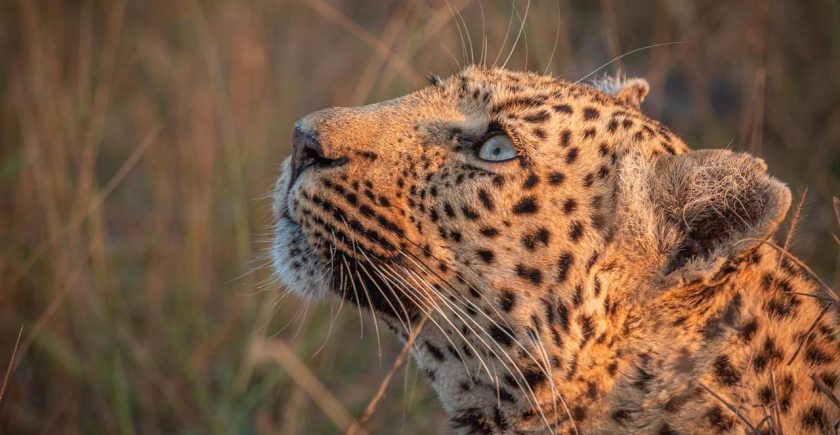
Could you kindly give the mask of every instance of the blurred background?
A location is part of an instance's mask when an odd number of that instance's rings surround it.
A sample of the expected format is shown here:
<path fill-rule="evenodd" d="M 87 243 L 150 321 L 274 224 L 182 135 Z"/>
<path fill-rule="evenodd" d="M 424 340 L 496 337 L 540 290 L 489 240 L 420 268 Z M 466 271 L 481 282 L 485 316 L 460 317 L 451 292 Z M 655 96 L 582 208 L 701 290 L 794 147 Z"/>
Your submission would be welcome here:
<path fill-rule="evenodd" d="M 693 147 L 747 150 L 767 159 L 771 172 L 791 184 L 796 201 L 808 190 L 791 249 L 830 283 L 840 281 L 831 196 L 840 193 L 840 6 L 836 0 L 675 1 L 524 1 L 431 0 L 67 1 L 1 0 L 0 5 L 0 375 L 0 433 L 217 434 L 340 433 L 333 420 L 361 414 L 401 347 L 384 327 L 379 340 L 369 316 L 336 304 L 310 304 L 284 295 L 265 266 L 270 231 L 270 190 L 280 162 L 288 154 L 292 122 L 309 111 L 332 105 L 356 105 L 394 97 L 422 87 L 427 72 L 447 76 L 486 48 L 488 62 L 542 71 L 575 81 L 622 54 L 629 53 L 600 71 L 647 77 L 653 90 L 643 110 L 666 123 Z M 414 366 L 398 370 L 368 427 L 373 433 L 446 433 L 441 408 Z M 311 390 L 313 379 L 326 390 Z"/>

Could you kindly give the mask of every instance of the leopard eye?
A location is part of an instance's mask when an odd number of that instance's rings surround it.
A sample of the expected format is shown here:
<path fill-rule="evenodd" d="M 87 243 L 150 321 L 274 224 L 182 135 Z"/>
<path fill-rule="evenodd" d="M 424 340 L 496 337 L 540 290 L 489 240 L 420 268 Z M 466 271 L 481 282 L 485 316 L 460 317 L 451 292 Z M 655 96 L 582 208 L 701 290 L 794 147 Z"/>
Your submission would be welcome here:
<path fill-rule="evenodd" d="M 478 157 L 483 160 L 493 162 L 500 162 L 510 160 L 517 156 L 517 152 L 510 138 L 503 134 L 497 134 L 489 138 L 482 143 L 478 151 Z"/>

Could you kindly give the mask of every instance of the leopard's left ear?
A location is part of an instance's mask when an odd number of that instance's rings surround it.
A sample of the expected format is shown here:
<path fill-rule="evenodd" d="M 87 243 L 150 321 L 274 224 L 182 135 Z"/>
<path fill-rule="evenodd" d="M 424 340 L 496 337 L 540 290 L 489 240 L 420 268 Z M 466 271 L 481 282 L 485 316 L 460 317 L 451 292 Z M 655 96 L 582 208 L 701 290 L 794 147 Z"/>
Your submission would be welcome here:
<path fill-rule="evenodd" d="M 649 92 L 650 87 L 647 81 L 641 78 L 634 78 L 625 80 L 615 96 L 626 103 L 635 107 L 639 108 L 642 103 Z"/>
<path fill-rule="evenodd" d="M 638 109 L 649 92 L 650 87 L 647 81 L 642 78 L 623 78 L 619 75 L 615 77 L 608 76 L 601 79 L 596 79 L 592 84 L 593 87 L 603 92 L 613 96 L 626 103 Z"/>

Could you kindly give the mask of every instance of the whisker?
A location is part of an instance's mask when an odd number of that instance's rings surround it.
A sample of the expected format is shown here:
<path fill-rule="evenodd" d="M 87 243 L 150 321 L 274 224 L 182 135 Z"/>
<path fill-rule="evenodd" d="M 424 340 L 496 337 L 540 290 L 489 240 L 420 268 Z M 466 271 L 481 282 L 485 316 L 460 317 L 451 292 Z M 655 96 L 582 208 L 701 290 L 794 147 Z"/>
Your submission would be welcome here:
<path fill-rule="evenodd" d="M 551 376 L 527 348 L 514 336 L 507 332 L 502 328 L 503 333 L 515 344 L 539 367 L 547 377 Z M 445 280 L 443 279 L 427 266 L 423 265 L 420 267 L 425 267 L 427 271 L 436 276 L 443 282 L 447 284 L 450 288 L 454 294 L 454 296 L 461 298 L 468 303 L 473 304 L 454 289 L 454 287 Z M 477 309 L 476 311 L 484 316 L 495 325 L 500 325 L 497 321 L 484 313 L 483 310 Z M 569 418 L 572 419 L 571 413 L 561 395 L 560 394 L 560 399 Z M 519 370 L 515 363 L 511 359 L 511 362 L 517 370 Z M 413 261 L 415 260 L 410 256 L 406 255 L 406 257 Z M 503 348 L 502 351 L 508 358 L 510 358 L 504 350 Z M 543 419 L 546 420 L 546 424 L 548 424 L 546 419 L 544 415 L 542 415 Z M 479 327 L 481 326 L 473 320 Z M 488 305 L 492 307 L 492 303 Z M 530 394 L 534 394 L 532 390 Z M 529 390 L 530 392 L 530 386 L 528 386 Z M 418 258 L 417 261 L 421 261 Z M 542 414 L 541 408 L 540 410 L 541 414 Z M 523 377 L 524 380 L 524 374 Z"/>
<path fill-rule="evenodd" d="M 469 344 L 469 342 L 452 322 L 446 314 L 433 298 L 426 295 L 427 302 L 428 302 L 434 306 L 449 326 L 463 338 L 465 342 Z M 459 358 L 464 365 L 465 370 L 469 375 L 470 371 L 465 359 L 458 348 L 448 335 L 444 331 L 443 335 L 455 350 Z M 446 302 L 441 299 L 437 299 L 440 301 Z M 486 367 L 489 375 L 489 368 Z M 476 352 L 474 347 L 472 351 Z"/>
<path fill-rule="evenodd" d="M 456 25 L 457 30 L 461 41 L 461 46 L 463 58 L 467 61 L 467 52 L 466 45 L 463 32 L 462 32 L 460 23 L 456 16 L 452 6 L 448 0 L 446 0 L 447 7 L 448 7 L 453 20 Z"/>
<path fill-rule="evenodd" d="M 492 342 L 498 347 L 501 352 L 510 362 L 519 375 L 523 380 L 527 379 L 513 360 L 501 346 L 493 340 Z M 550 427 L 550 425 L 547 420 L 547 419 L 543 413 L 535 394 L 528 384 L 529 383 L 525 382 L 528 392 L 533 397 L 535 406 L 540 412 L 542 418 L 546 425 Z M 473 329 L 469 326 L 467 320 L 470 320 L 478 326 L 480 331 L 486 335 L 492 340 L 492 337 L 489 337 L 489 333 L 486 332 L 476 321 L 472 319 L 467 315 L 467 318 L 460 317 L 465 323 L 473 332 L 476 336 L 480 338 L 480 335 Z M 489 351 L 493 352 L 494 356 L 509 369 L 499 357 L 488 344 L 482 340 L 483 344 L 486 346 Z M 522 391 L 526 390 L 522 386 L 517 379 L 517 384 Z M 515 337 L 511 337 L 510 334 L 506 334 L 515 342 L 519 342 Z M 520 347 L 528 353 L 527 349 L 525 349 L 520 343 Z M 414 274 L 414 272 L 406 269 L 410 274 Z M 442 298 L 439 300 L 446 302 L 446 298 Z M 509 373 L 513 376 L 514 376 L 514 373 Z M 492 376 L 492 375 L 488 373 L 488 376 Z M 433 287 L 430 288 L 434 291 Z M 480 312 L 482 310 L 476 310 Z M 534 358 L 531 356 L 532 360 Z"/>
<path fill-rule="evenodd" d="M 427 309 L 433 309 L 442 315 L 440 316 L 449 323 L 455 329 L 444 313 L 439 306 L 436 305 L 427 295 L 423 294 L 424 298 L 423 298 L 429 305 L 426 306 Z M 445 330 L 441 326 L 430 314 L 427 318 L 435 324 L 442 334 L 449 342 L 452 347 L 457 349 L 454 342 L 452 342 Z M 410 291 L 404 290 L 398 285 L 395 287 L 400 290 L 404 295 L 421 308 L 425 307 L 418 300 L 414 298 Z M 465 372 L 470 373 L 465 360 L 462 356 L 461 359 L 465 366 Z M 422 294 L 416 294 L 419 298 Z M 410 290 L 410 286 L 406 288 Z M 395 281 L 394 284 L 398 284 Z"/>
<path fill-rule="evenodd" d="M 510 34 L 512 26 L 513 20 L 513 9 L 511 12 L 506 32 L 505 36 L 501 45 L 498 53 L 493 63 L 493 68 L 497 65 L 500 58 L 503 52 Z"/>
<path fill-rule="evenodd" d="M 395 306 L 392 304 L 390 300 L 379 286 L 374 278 L 371 274 L 366 268 L 362 268 L 363 272 L 369 277 L 372 283 L 376 286 L 383 298 L 388 304 L 398 319 L 402 324 L 406 331 L 410 330 L 408 323 L 410 323 L 410 317 L 406 309 L 403 305 L 399 300 L 399 298 L 396 298 L 402 309 L 405 315 L 405 319 L 400 318 Z M 376 267 L 374 263 L 370 259 L 364 251 L 360 251 L 367 261 L 367 264 L 371 265 L 371 267 Z"/>
<path fill-rule="evenodd" d="M 375 334 L 377 342 L 378 354 L 381 364 L 382 356 L 381 338 L 380 336 L 377 319 L 374 311 L 372 301 L 370 297 L 369 291 L 359 272 L 357 267 L 354 271 L 357 278 L 358 278 L 363 290 L 363 292 L 368 302 L 369 310 L 373 322 Z"/>
<path fill-rule="evenodd" d="M 460 20 L 463 25 L 465 34 L 466 34 L 469 47 L 470 57 L 470 63 L 475 65 L 475 55 L 473 47 L 473 44 L 470 33 L 469 28 L 459 8 L 453 8 L 450 4 L 450 8 L 454 9 L 460 19 Z M 447 0 L 447 4 L 449 1 Z"/>
<path fill-rule="evenodd" d="M 360 302 L 359 296 L 355 280 L 352 279 L 352 272 L 346 259 L 343 255 L 341 258 L 345 267 L 346 267 L 348 277 L 352 287 L 354 294 L 358 311 L 360 322 L 360 338 L 363 339 L 364 338 L 363 317 Z"/>
<path fill-rule="evenodd" d="M 562 15 L 561 6 L 558 0 L 558 15 L 555 38 L 550 56 L 546 64 L 546 66 L 542 74 L 546 76 L 551 68 L 551 64 L 555 55 L 558 46 L 561 27 L 560 19 L 562 19 Z"/>
<path fill-rule="evenodd" d="M 654 48 L 672 45 L 676 45 L 684 43 L 686 41 L 674 41 L 670 42 L 654 44 L 635 49 L 616 57 L 600 66 L 588 74 L 573 83 L 573 85 L 577 85 L 602 69 L 615 62 L 625 57 L 638 52 L 649 49 Z"/>
<path fill-rule="evenodd" d="M 551 370 L 551 365 L 547 350 L 544 345 L 538 331 L 535 330 L 534 332 L 535 346 L 541 353 L 545 366 L 545 370 L 548 374 L 548 378 L 551 386 L 553 411 L 555 416 L 559 415 L 557 407 L 557 397 L 562 395 L 558 393 L 553 376 L 553 370 Z M 574 427 L 575 432 L 577 432 L 576 424 L 573 418 L 569 416 Z"/>
<path fill-rule="evenodd" d="M 465 322 L 465 326 L 471 330 L 487 349 L 489 351 L 495 356 L 497 361 L 502 364 L 505 369 L 511 376 L 516 376 L 510 369 L 505 362 L 501 360 L 497 353 L 481 337 L 480 334 L 467 324 L 466 320 L 456 312 L 449 307 L 455 315 Z M 468 339 L 453 325 L 453 329 L 456 330 L 478 359 L 483 368 L 487 371 L 488 375 L 496 384 L 498 387 L 498 377 L 493 373 L 489 373 L 489 367 L 485 361 L 481 358 L 481 353 L 479 353 Z M 526 396 L 530 402 L 536 406 L 537 402 L 535 396 L 532 402 L 530 397 Z M 518 386 L 522 389 L 522 387 L 518 380 L 514 377 L 514 379 Z M 438 311 L 445 316 L 440 307 L 437 307 Z M 410 270 L 404 269 L 408 274 L 413 274 Z M 397 274 L 398 278 L 404 282 L 406 281 Z M 487 333 L 482 329 L 479 330 L 487 335 Z M 524 380 L 524 377 L 521 372 L 519 373 Z M 441 301 L 445 301 L 445 299 L 440 299 Z M 468 368 L 466 368 L 468 374 L 469 372 Z M 427 282 L 425 285 L 430 286 Z M 414 274 L 417 277 L 422 278 L 415 274 Z"/>
<path fill-rule="evenodd" d="M 460 63 L 452 52 L 447 46 L 441 45 L 441 46 L 451 58 L 455 64 L 456 67 L 459 71 L 463 69 Z"/>
<path fill-rule="evenodd" d="M 479 64 L 486 67 L 487 44 L 486 21 L 485 13 L 482 0 L 478 0 L 480 12 L 482 23 L 481 30 L 483 42 L 481 47 L 480 60 Z"/>
<path fill-rule="evenodd" d="M 521 24 L 516 38 L 514 42 L 510 52 L 502 66 L 502 68 L 505 68 L 508 62 L 514 53 L 520 39 L 523 33 L 527 17 L 530 9 L 531 2 L 532 1 L 528 0 L 524 14 L 521 18 Z M 514 9 L 518 16 L 518 12 L 514 5 Z"/>

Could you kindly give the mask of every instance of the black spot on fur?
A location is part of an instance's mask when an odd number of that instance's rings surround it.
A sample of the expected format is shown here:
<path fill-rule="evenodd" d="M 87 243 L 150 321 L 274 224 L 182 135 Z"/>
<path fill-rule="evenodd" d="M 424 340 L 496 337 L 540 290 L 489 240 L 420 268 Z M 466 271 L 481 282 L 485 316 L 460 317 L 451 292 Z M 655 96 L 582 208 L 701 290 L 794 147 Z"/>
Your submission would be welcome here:
<path fill-rule="evenodd" d="M 444 203 L 444 211 L 446 215 L 450 218 L 452 218 L 455 216 L 455 212 L 452 206 L 447 202 L 448 203 Z"/>
<path fill-rule="evenodd" d="M 565 282 L 568 276 L 569 270 L 574 260 L 573 254 L 566 252 L 561 255 L 558 261 L 558 273 L 555 280 L 559 283 Z"/>
<path fill-rule="evenodd" d="M 516 298 L 515 294 L 509 290 L 502 290 L 500 294 L 500 306 L 504 312 L 510 312 L 513 308 L 515 306 Z"/>
<path fill-rule="evenodd" d="M 558 113 L 570 114 L 574 113 L 570 105 L 566 104 L 558 104 L 551 107 L 555 110 L 554 111 Z"/>
<path fill-rule="evenodd" d="M 577 158 L 579 154 L 579 149 L 576 147 L 574 147 L 570 149 L 565 158 L 565 163 L 570 164 L 574 163 Z"/>
<path fill-rule="evenodd" d="M 523 245 L 527 250 L 532 251 L 536 249 L 538 244 L 542 244 L 544 246 L 548 246 L 550 236 L 550 232 L 545 228 L 541 228 L 536 231 L 532 233 L 528 233 L 523 236 L 521 241 Z"/>
<path fill-rule="evenodd" d="M 541 110 L 538 112 L 529 114 L 523 117 L 522 119 L 527 122 L 540 124 L 543 123 L 550 118 L 550 114 L 545 110 Z"/>
<path fill-rule="evenodd" d="M 483 261 L 487 264 L 491 264 L 494 260 L 494 255 L 493 251 L 489 250 L 478 250 L 477 253 L 482 260 Z"/>
<path fill-rule="evenodd" d="M 564 303 L 561 302 L 557 304 L 556 315 L 557 322 L 567 333 L 570 328 L 569 315 L 569 311 L 567 307 Z"/>
<path fill-rule="evenodd" d="M 534 187 L 538 184 L 540 180 L 538 176 L 536 174 L 532 173 L 528 176 L 528 177 L 523 184 L 523 188 L 526 189 L 530 189 Z"/>
<path fill-rule="evenodd" d="M 823 350 L 814 343 L 810 343 L 807 347 L 805 353 L 805 358 L 807 362 L 811 365 L 821 365 L 829 363 L 834 360 L 833 356 Z"/>
<path fill-rule="evenodd" d="M 719 383 L 726 386 L 732 386 L 736 384 L 740 381 L 741 377 L 740 373 L 732 366 L 727 355 L 720 355 L 715 359 L 714 364 L 713 363 L 715 375 Z"/>
<path fill-rule="evenodd" d="M 521 199 L 518 203 L 514 205 L 513 210 L 513 214 L 532 214 L 537 212 L 539 208 L 535 198 L 531 196 L 528 196 Z"/>
<path fill-rule="evenodd" d="M 803 426 L 807 428 L 815 428 L 828 429 L 828 423 L 825 411 L 821 408 L 815 405 L 813 405 L 802 414 L 801 421 Z"/>
<path fill-rule="evenodd" d="M 663 407 L 664 410 L 669 413 L 674 413 L 679 411 L 687 402 L 691 400 L 697 390 L 692 391 L 688 390 L 673 396 L 666 401 Z"/>
<path fill-rule="evenodd" d="M 583 226 L 581 222 L 575 222 L 573 223 L 571 228 L 569 232 L 569 239 L 574 242 L 576 242 L 582 237 L 583 233 Z"/>
<path fill-rule="evenodd" d="M 536 285 L 539 285 L 542 281 L 542 274 L 540 270 L 526 266 L 520 263 L 516 267 L 516 274 L 520 277 L 526 279 Z"/>
<path fill-rule="evenodd" d="M 611 376 L 615 376 L 618 366 L 618 362 L 616 361 L 612 361 L 607 367 L 607 373 Z"/>
<path fill-rule="evenodd" d="M 706 417 L 713 428 L 720 432 L 725 432 L 733 428 L 735 424 L 734 418 L 724 415 L 720 406 L 714 405 L 706 412 Z"/>
<path fill-rule="evenodd" d="M 783 356 L 780 350 L 775 344 L 774 340 L 768 336 L 760 351 L 753 361 L 753 365 L 757 373 L 761 373 L 768 367 L 782 360 Z"/>
<path fill-rule="evenodd" d="M 445 361 L 445 356 L 441 350 L 437 347 L 430 343 L 431 342 L 426 341 L 425 343 L 427 348 L 429 352 L 434 358 L 435 359 L 440 362 Z"/>
<path fill-rule="evenodd" d="M 492 238 L 496 237 L 499 233 L 499 232 L 496 228 L 490 227 L 484 227 L 479 230 L 481 234 L 485 236 L 485 237 Z"/>
<path fill-rule="evenodd" d="M 566 147 L 570 144 L 571 138 L 571 131 L 568 129 L 564 129 L 560 136 L 560 145 L 565 148 Z"/>
<path fill-rule="evenodd" d="M 499 429 L 503 430 L 507 429 L 508 425 L 508 424 L 501 412 L 501 411 L 498 406 L 496 408 L 495 406 L 494 417 L 494 422 Z"/>
<path fill-rule="evenodd" d="M 590 120 L 597 119 L 600 115 L 597 109 L 596 109 L 592 107 L 586 107 L 583 112 L 583 116 L 585 120 Z"/>
<path fill-rule="evenodd" d="M 534 369 L 530 370 L 523 373 L 526 382 L 532 389 L 537 387 L 542 384 L 546 381 L 546 376 L 543 370 L 539 368 Z"/>
<path fill-rule="evenodd" d="M 638 389 L 646 392 L 650 383 L 655 377 L 653 374 L 640 367 L 637 367 L 635 378 L 636 379 L 633 383 L 633 386 Z"/>
<path fill-rule="evenodd" d="M 491 211 L 494 210 L 494 204 L 490 196 L 486 190 L 480 189 L 478 193 L 479 198 L 484 208 Z"/>
<path fill-rule="evenodd" d="M 563 206 L 563 210 L 564 214 L 569 214 L 573 212 L 577 209 L 577 203 L 574 199 L 570 198 L 564 201 Z"/>
<path fill-rule="evenodd" d="M 487 421 L 485 417 L 478 408 L 471 408 L 463 410 L 457 411 L 450 421 L 451 421 L 453 428 L 457 429 L 466 428 L 470 434 L 489 434 L 493 433 L 493 426 Z"/>
<path fill-rule="evenodd" d="M 572 301 L 574 306 L 577 307 L 581 305 L 583 301 L 583 288 L 581 285 L 577 285 L 575 289 L 575 293 L 573 296 Z"/>
<path fill-rule="evenodd" d="M 502 101 L 494 104 L 491 110 L 494 113 L 504 110 L 516 107 L 529 107 L 538 106 L 546 102 L 547 96 L 529 96 L 527 97 L 515 97 L 508 100 Z"/>
<path fill-rule="evenodd" d="M 514 332 L 510 328 L 505 325 L 501 325 L 497 324 L 492 326 L 489 330 L 491 337 L 498 342 L 508 347 L 510 347 L 513 343 Z"/>
<path fill-rule="evenodd" d="M 498 390 L 499 400 L 511 403 L 515 403 L 516 401 L 515 397 L 506 389 L 502 387 L 499 387 Z"/>
<path fill-rule="evenodd" d="M 782 319 L 789 317 L 794 316 L 800 303 L 798 299 L 794 295 L 788 294 L 781 294 L 767 301 L 766 308 L 767 310 L 773 318 Z"/>
<path fill-rule="evenodd" d="M 582 334 L 581 342 L 581 346 L 591 339 L 594 334 L 594 329 L 595 325 L 592 317 L 587 315 L 581 315 L 577 319 L 581 326 L 581 336 Z"/>
<path fill-rule="evenodd" d="M 549 184 L 554 185 L 558 185 L 562 183 L 565 179 L 565 175 L 563 173 L 554 171 L 556 172 L 551 172 L 549 175 Z"/>
<path fill-rule="evenodd" d="M 755 335 L 759 325 L 757 319 L 752 319 L 744 324 L 740 329 L 738 333 L 739 337 L 745 342 L 748 343 L 752 340 Z"/>
<path fill-rule="evenodd" d="M 470 207 L 465 205 L 466 206 L 462 206 L 462 211 L 465 217 L 470 220 L 475 220 L 479 218 L 479 214 L 474 210 Z"/>
<path fill-rule="evenodd" d="M 623 425 L 631 419 L 631 411 L 626 409 L 619 409 L 614 411 L 610 414 L 610 418 L 619 424 Z"/>

